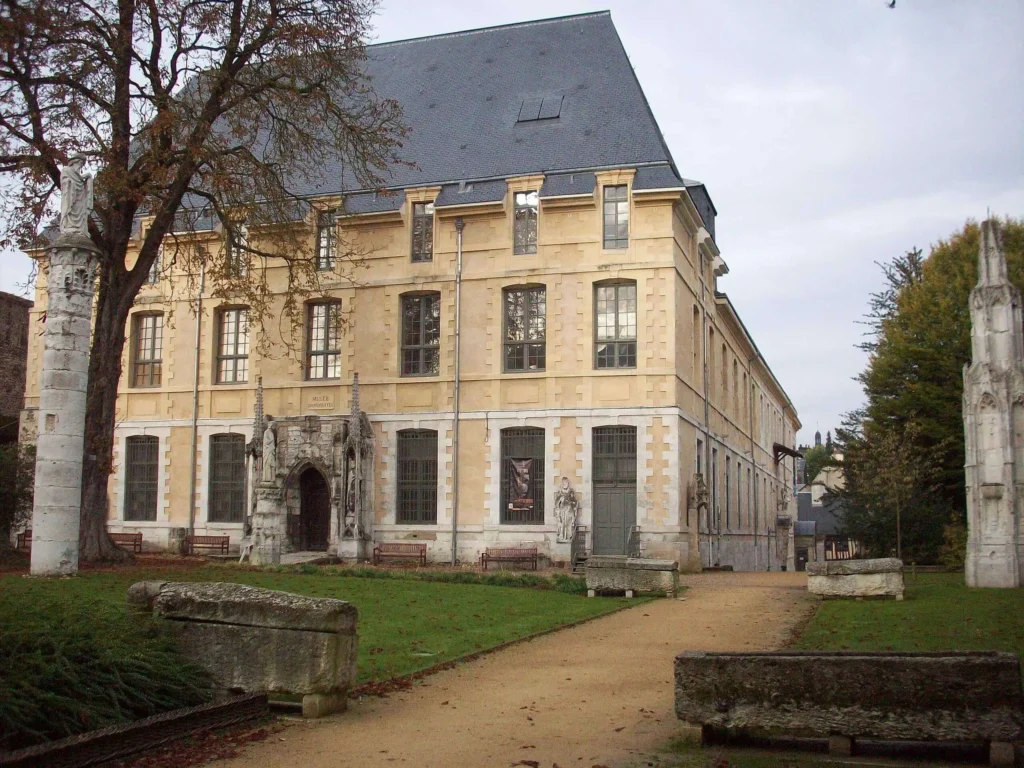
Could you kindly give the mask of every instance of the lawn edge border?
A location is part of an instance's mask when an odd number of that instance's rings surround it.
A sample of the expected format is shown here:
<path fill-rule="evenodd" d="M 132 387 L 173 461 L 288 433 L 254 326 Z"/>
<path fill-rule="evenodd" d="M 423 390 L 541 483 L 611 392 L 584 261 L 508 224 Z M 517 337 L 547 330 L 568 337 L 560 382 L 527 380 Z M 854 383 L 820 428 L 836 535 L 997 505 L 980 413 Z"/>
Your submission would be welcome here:
<path fill-rule="evenodd" d="M 636 603 L 620 605 L 605 612 L 551 627 L 452 659 L 429 666 L 417 671 L 382 681 L 369 681 L 352 688 L 348 694 L 349 698 L 370 697 L 383 697 L 394 691 L 409 689 L 416 681 L 453 668 L 457 665 L 470 662 L 504 649 L 540 638 L 553 633 L 569 629 L 643 605 L 660 598 L 639 599 Z"/>

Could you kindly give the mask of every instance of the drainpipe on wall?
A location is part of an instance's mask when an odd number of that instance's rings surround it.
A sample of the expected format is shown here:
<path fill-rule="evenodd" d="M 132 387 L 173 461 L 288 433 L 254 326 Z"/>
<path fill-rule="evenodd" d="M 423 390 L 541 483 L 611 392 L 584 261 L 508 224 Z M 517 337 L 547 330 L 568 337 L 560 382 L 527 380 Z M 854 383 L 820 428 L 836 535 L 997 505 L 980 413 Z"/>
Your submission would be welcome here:
<path fill-rule="evenodd" d="M 716 479 L 711 476 L 711 449 L 709 390 L 708 349 L 706 294 L 706 285 L 704 275 L 704 258 L 700 251 L 700 244 L 697 245 L 701 288 L 701 302 L 702 336 L 701 345 L 703 352 L 702 358 L 703 378 L 704 410 L 705 458 L 704 465 L 705 473 L 712 484 Z M 711 493 L 707 509 L 708 531 L 708 567 L 714 562 L 711 550 L 713 541 L 712 532 L 712 527 L 716 512 L 712 507 L 712 503 L 717 494 Z M 698 512 L 698 549 L 699 551 L 700 524 Z M 709 482 L 707 486 L 710 490 L 711 486 Z"/>
<path fill-rule="evenodd" d="M 455 220 L 457 236 L 457 252 L 455 294 L 455 334 L 453 412 L 453 460 L 452 525 L 451 538 L 452 542 L 451 563 L 455 567 L 457 560 L 457 530 L 459 487 L 458 469 L 459 465 L 460 365 L 461 298 L 462 262 L 464 219 L 458 216 Z"/>
<path fill-rule="evenodd" d="M 753 381 L 752 362 L 756 359 L 756 355 L 748 359 L 748 374 L 751 387 L 749 393 L 748 425 L 751 450 L 751 460 L 753 467 L 753 481 L 752 485 L 754 518 L 755 522 L 753 527 L 754 539 L 754 559 L 755 571 L 759 570 L 757 523 L 758 513 L 757 478 L 757 465 L 754 432 L 754 412 L 755 402 L 753 392 Z"/>
<path fill-rule="evenodd" d="M 194 535 L 196 482 L 198 411 L 201 329 L 203 298 L 203 293 L 205 285 L 205 261 L 201 265 L 199 285 L 196 300 L 196 324 L 193 389 L 193 406 L 191 432 L 191 460 L 189 504 L 188 535 Z"/>

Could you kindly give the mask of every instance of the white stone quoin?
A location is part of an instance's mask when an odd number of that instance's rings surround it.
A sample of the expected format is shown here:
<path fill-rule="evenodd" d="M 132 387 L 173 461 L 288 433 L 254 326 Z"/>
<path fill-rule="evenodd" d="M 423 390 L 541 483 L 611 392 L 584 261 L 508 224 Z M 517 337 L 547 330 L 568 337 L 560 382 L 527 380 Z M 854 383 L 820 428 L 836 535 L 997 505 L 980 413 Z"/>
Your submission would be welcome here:
<path fill-rule="evenodd" d="M 1021 507 L 1024 497 L 1024 320 L 1021 292 L 1010 283 L 997 220 L 987 220 L 981 224 L 979 256 L 979 282 L 970 295 L 972 326 L 972 363 L 964 368 L 963 414 L 966 445 L 965 471 L 966 475 L 968 538 L 965 568 L 968 587 L 1019 587 L 1024 579 L 1024 518 Z"/>
<path fill-rule="evenodd" d="M 97 249 L 88 236 L 88 221 L 93 205 L 93 180 L 91 175 L 81 173 L 85 157 L 75 154 L 62 172 L 60 234 L 54 246 L 50 248 L 40 399 L 37 420 L 38 429 L 32 524 L 31 574 L 36 575 L 58 575 L 76 573 L 78 568 L 82 469 L 92 307 Z"/>

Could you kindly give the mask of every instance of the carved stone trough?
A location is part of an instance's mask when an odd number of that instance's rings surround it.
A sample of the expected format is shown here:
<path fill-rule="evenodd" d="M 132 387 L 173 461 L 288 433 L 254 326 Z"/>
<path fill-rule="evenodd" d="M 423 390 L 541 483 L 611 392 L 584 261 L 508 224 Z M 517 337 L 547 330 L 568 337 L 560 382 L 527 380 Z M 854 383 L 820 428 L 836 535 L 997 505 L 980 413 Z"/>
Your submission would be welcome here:
<path fill-rule="evenodd" d="M 688 652 L 675 657 L 675 705 L 677 717 L 684 722 L 684 736 L 700 741 L 708 727 L 757 736 L 816 737 L 829 740 L 830 752 L 849 755 L 855 748 L 855 740 L 956 742 L 988 746 L 991 764 L 1013 765 L 1015 747 L 1024 735 L 1024 701 L 1019 660 L 1015 654 L 994 652 L 905 653 L 818 652 L 707 653 Z"/>
<path fill-rule="evenodd" d="M 827 598 L 866 598 L 891 597 L 902 601 L 904 594 L 903 562 L 896 558 L 880 558 L 873 559 L 837 560 L 808 563 L 806 567 L 808 582 L 808 592 Z"/>
<path fill-rule="evenodd" d="M 357 608 L 342 600 L 309 597 L 230 583 L 138 582 L 128 590 L 128 605 L 167 620 L 172 632 L 187 658 L 204 668 L 221 691 L 302 694 L 303 716 L 316 717 L 346 709 L 347 692 L 356 678 L 357 631 Z"/>
<path fill-rule="evenodd" d="M 594 555 L 587 559 L 585 567 L 586 583 L 589 596 L 593 597 L 598 592 L 624 592 L 628 598 L 639 592 L 653 592 L 662 591 L 672 598 L 678 589 L 678 565 L 676 561 L 647 558 L 632 558 L 624 556 Z"/>

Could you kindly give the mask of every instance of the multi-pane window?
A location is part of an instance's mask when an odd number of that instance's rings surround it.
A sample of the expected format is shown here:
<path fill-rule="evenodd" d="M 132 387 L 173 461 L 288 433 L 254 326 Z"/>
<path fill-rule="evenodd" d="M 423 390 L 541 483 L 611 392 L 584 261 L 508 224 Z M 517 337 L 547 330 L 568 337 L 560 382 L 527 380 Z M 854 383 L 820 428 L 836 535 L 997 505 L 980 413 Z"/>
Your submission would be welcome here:
<path fill-rule="evenodd" d="M 248 375 L 249 331 L 247 309 L 241 308 L 223 309 L 218 316 L 217 373 L 216 380 L 218 384 L 247 382 Z"/>
<path fill-rule="evenodd" d="M 502 463 L 500 522 L 504 524 L 544 524 L 544 486 L 545 436 L 542 428 L 508 428 L 500 431 Z"/>
<path fill-rule="evenodd" d="M 537 252 L 538 191 L 530 191 L 528 192 L 517 192 L 514 196 L 514 254 L 533 254 Z"/>
<path fill-rule="evenodd" d="M 250 255 L 248 249 L 248 229 L 244 223 L 235 224 L 234 233 L 229 233 L 226 245 L 227 253 L 226 271 L 230 277 L 244 277 L 248 274 Z"/>
<path fill-rule="evenodd" d="M 603 191 L 603 240 L 605 249 L 620 249 L 628 247 L 629 231 L 629 204 L 626 184 L 615 186 L 604 186 Z"/>
<path fill-rule="evenodd" d="M 599 369 L 610 368 L 635 368 L 636 364 L 637 307 L 636 296 L 636 283 L 632 282 L 595 286 L 595 367 Z"/>
<path fill-rule="evenodd" d="M 163 254 L 163 246 L 162 244 L 158 247 L 156 256 L 147 275 L 145 283 L 152 286 L 158 282 L 162 268 Z"/>
<path fill-rule="evenodd" d="M 505 319 L 504 367 L 506 372 L 514 372 L 545 369 L 546 308 L 546 292 L 543 286 L 507 289 L 504 293 Z"/>
<path fill-rule="evenodd" d="M 401 371 L 404 376 L 425 375 L 437 375 L 439 371 L 440 317 L 440 294 L 432 294 L 402 296 L 402 325 Z"/>
<path fill-rule="evenodd" d="M 244 521 L 246 504 L 245 439 L 242 434 L 220 434 L 211 436 L 210 445 L 208 520 L 212 522 L 239 523 Z"/>
<path fill-rule="evenodd" d="M 126 443 L 124 493 L 125 491 L 124 521 L 155 521 L 157 513 L 158 491 L 158 455 L 159 439 L 154 436 L 132 436 L 127 438 Z"/>
<path fill-rule="evenodd" d="M 635 485 L 637 478 L 637 450 L 636 427 L 623 425 L 613 426 L 595 427 L 592 434 L 593 442 L 593 483 L 603 485 Z"/>
<path fill-rule="evenodd" d="M 307 379 L 337 379 L 341 377 L 340 362 L 341 310 L 340 302 L 320 302 L 308 304 Z"/>
<path fill-rule="evenodd" d="M 437 472 L 438 468 L 437 441 L 437 432 L 432 430 L 403 430 L 398 432 L 398 479 L 396 521 L 400 523 L 437 523 Z"/>
<path fill-rule="evenodd" d="M 323 271 L 335 269 L 336 234 L 336 226 L 333 212 L 323 212 L 318 215 L 316 242 L 316 261 L 317 269 Z"/>
<path fill-rule="evenodd" d="M 426 262 L 432 260 L 433 246 L 433 230 L 434 204 L 430 202 L 413 203 L 413 218 L 411 258 L 413 262 Z"/>
<path fill-rule="evenodd" d="M 131 387 L 157 387 L 161 385 L 162 371 L 162 342 L 163 316 L 159 314 L 136 314 L 133 319 L 133 355 Z"/>

